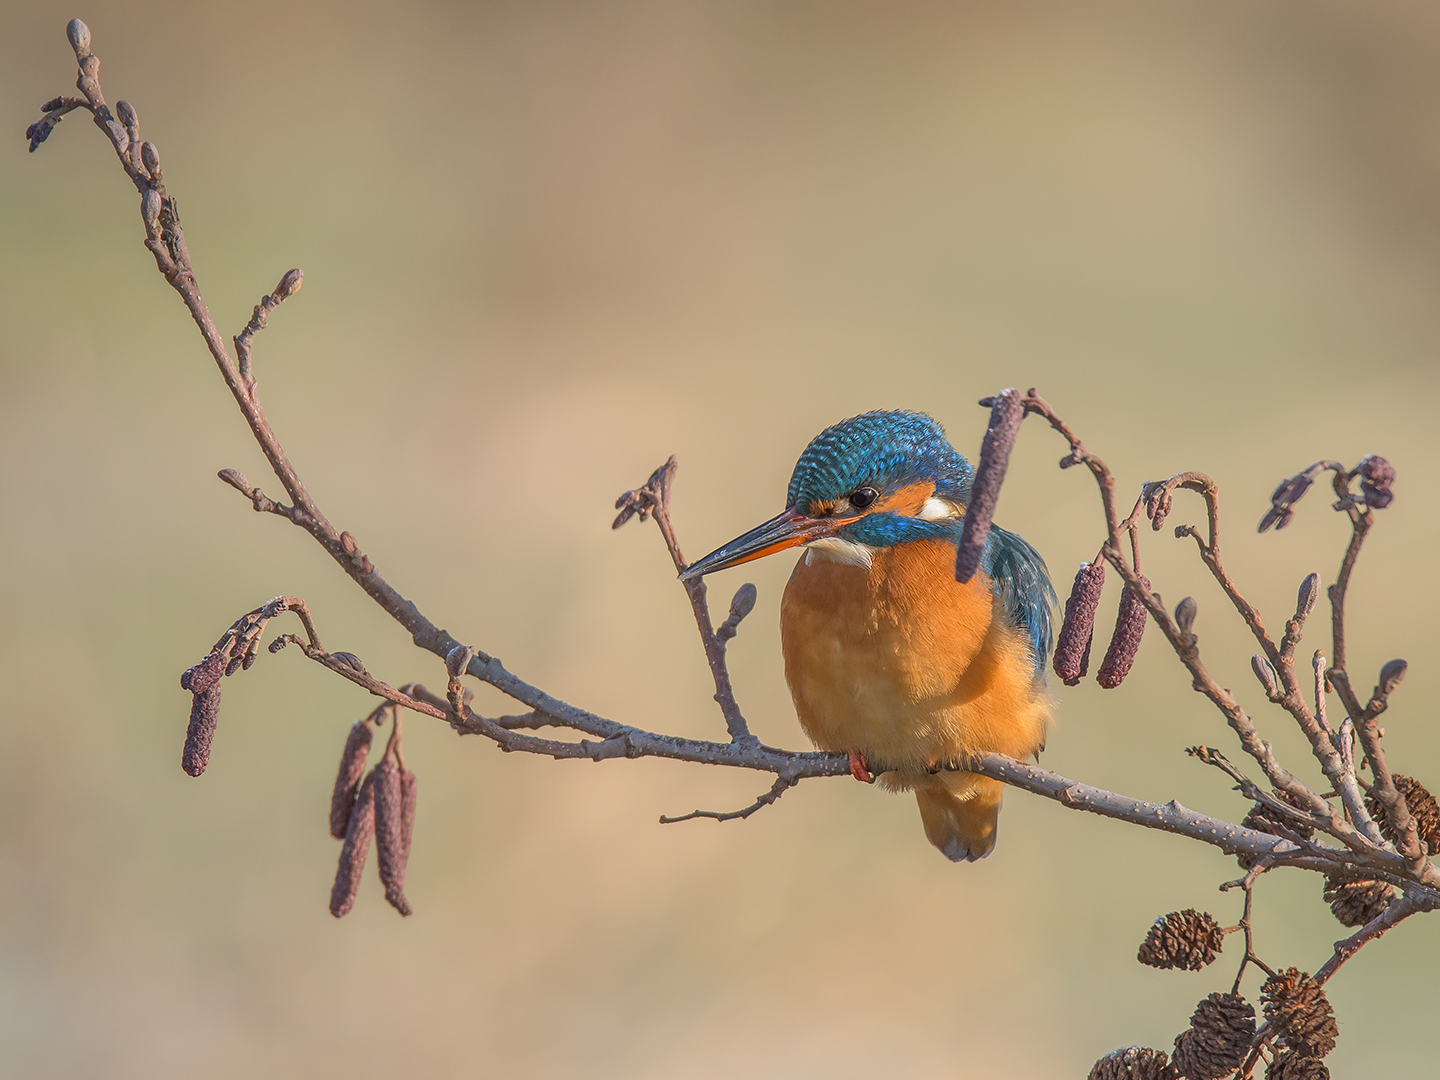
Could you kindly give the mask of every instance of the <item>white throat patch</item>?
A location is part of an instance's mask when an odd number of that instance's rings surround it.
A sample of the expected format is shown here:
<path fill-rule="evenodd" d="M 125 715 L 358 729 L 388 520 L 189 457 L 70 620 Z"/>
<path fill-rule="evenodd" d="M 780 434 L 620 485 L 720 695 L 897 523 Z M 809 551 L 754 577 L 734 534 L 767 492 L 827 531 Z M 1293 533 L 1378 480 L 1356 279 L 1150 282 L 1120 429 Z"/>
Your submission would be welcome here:
<path fill-rule="evenodd" d="M 958 505 L 949 500 L 932 496 L 927 499 L 915 516 L 923 520 L 940 520 L 960 516 L 961 510 Z"/>
<path fill-rule="evenodd" d="M 819 560 L 833 561 L 839 563 L 860 566 L 868 569 L 871 565 L 876 548 L 869 545 L 836 537 L 826 537 L 811 542 L 805 545 L 805 557 L 807 565 Z"/>

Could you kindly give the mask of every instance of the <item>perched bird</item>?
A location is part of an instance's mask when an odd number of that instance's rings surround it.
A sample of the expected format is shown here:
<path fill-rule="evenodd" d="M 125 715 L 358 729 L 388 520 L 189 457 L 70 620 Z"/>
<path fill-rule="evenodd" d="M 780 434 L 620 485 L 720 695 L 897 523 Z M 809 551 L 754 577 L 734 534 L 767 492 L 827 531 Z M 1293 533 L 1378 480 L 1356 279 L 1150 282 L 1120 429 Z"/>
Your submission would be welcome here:
<path fill-rule="evenodd" d="M 804 549 L 782 597 L 781 626 L 785 673 L 803 729 L 821 750 L 849 753 L 853 775 L 895 791 L 914 790 L 928 840 L 953 861 L 982 859 L 993 849 L 1004 784 L 954 767 L 976 751 L 995 751 L 1023 760 L 1043 749 L 1052 711 L 1043 681 L 1055 596 L 1042 557 L 1019 536 L 992 526 L 978 573 L 963 585 L 955 577 L 956 552 L 975 470 L 949 443 L 941 426 L 925 413 L 877 410 L 834 424 L 811 441 L 794 467 L 783 512 L 689 566 L 681 576 L 689 579 L 800 545 Z"/>

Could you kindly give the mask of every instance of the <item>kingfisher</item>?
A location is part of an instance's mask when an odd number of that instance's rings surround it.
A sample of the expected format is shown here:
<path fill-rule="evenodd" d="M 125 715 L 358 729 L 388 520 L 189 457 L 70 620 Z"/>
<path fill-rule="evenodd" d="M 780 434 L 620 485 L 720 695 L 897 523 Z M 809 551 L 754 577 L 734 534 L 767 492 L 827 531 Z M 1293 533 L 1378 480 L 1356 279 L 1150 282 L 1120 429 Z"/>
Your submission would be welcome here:
<path fill-rule="evenodd" d="M 956 551 L 975 474 L 969 462 L 951 446 L 939 422 L 914 411 L 871 411 L 829 426 L 810 442 L 793 468 L 784 511 L 687 567 L 680 576 L 688 580 L 794 547 L 804 549 L 785 588 L 780 614 L 785 674 L 802 728 L 820 750 L 848 754 L 854 777 L 896 791 L 914 790 L 927 839 L 952 861 L 975 861 L 993 851 L 1004 784 L 955 767 L 976 752 L 995 751 L 1023 761 L 1043 750 L 1053 710 L 1043 682 L 1055 595 L 1042 557 L 1020 536 L 992 524 L 978 573 L 962 585 L 955 578 Z"/>

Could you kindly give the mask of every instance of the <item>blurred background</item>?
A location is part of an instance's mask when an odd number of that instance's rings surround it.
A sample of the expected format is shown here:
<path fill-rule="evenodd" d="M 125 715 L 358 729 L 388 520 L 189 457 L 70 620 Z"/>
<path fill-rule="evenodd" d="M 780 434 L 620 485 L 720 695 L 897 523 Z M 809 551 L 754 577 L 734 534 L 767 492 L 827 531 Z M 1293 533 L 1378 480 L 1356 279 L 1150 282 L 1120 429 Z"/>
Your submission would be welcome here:
<path fill-rule="evenodd" d="M 444 680 L 440 662 L 421 652 L 297 528 L 251 511 L 214 473 L 234 466 L 279 494 L 183 308 L 144 252 L 136 197 L 100 136 L 77 113 L 32 157 L 20 135 L 43 99 L 74 90 L 66 19 L 88 20 L 108 101 L 132 100 L 178 200 L 203 293 L 227 336 L 290 265 L 307 278 L 255 347 L 260 390 L 275 428 L 324 509 L 431 618 L 557 695 L 619 720 L 688 736 L 723 734 L 693 623 L 653 526 L 610 532 L 613 498 L 677 453 L 676 527 L 691 559 L 780 510 L 793 459 L 828 422 L 874 407 L 924 408 L 973 456 L 987 420 L 975 399 L 1004 386 L 1037 386 L 1119 473 L 1122 491 L 1189 467 L 1221 482 L 1229 566 L 1276 627 L 1311 569 L 1332 581 L 1348 528 L 1318 491 L 1282 534 L 1254 534 L 1273 484 L 1317 458 L 1387 454 L 1400 476 L 1353 583 L 1352 671 L 1363 689 L 1393 655 L 1412 663 L 1386 724 L 1394 766 L 1440 783 L 1435 355 L 1440 344 L 1440 10 L 1428 2 L 1027 3 L 201 4 L 96 0 L 87 9 L 10 1 L 0 41 L 0 582 L 4 752 L 0 756 L 0 1053 L 9 1076 L 1007 1077 L 1082 1078 L 1098 1055 L 1132 1042 L 1168 1048 L 1200 996 L 1230 986 L 1235 955 L 1201 975 L 1143 969 L 1133 953 L 1156 915 L 1191 905 L 1236 920 L 1233 859 L 1011 791 L 992 858 L 953 867 L 925 843 L 913 802 L 844 780 L 809 781 L 745 823 L 658 825 L 659 814 L 746 805 L 766 778 L 668 762 L 561 763 L 512 755 L 416 717 L 405 744 L 422 786 L 405 921 L 385 905 L 371 864 L 355 912 L 338 923 L 326 910 L 338 846 L 326 833 L 329 788 L 348 725 L 370 708 L 364 694 L 287 652 L 230 681 L 209 772 L 193 781 L 178 766 L 189 701 L 176 680 L 238 614 L 283 591 L 308 599 L 328 645 L 353 651 L 388 682 Z M 1239 819 L 1247 806 L 1182 747 L 1234 744 L 1153 630 L 1123 688 L 1057 687 L 1060 719 L 1042 763 L 1066 776 Z M 1440 917 L 1414 919 L 1353 960 L 1331 986 L 1341 1026 L 1334 1075 L 1421 1075 L 1434 1068 L 1432 1021 Z M 998 517 L 1042 550 L 1061 589 L 1102 537 L 1093 483 L 1054 468 L 1063 444 L 1038 426 L 1023 432 Z M 1319 774 L 1247 669 L 1252 646 L 1193 556 L 1167 532 L 1147 537 L 1146 569 L 1169 603 L 1195 594 L 1204 655 L 1302 775 Z M 761 601 L 730 650 L 738 692 L 754 729 L 771 744 L 804 748 L 780 670 L 776 607 L 791 561 L 777 557 L 711 580 L 716 608 L 749 579 Z M 1257 887 L 1257 946 L 1270 963 L 1315 970 L 1341 935 L 1312 876 L 1283 870 Z"/>

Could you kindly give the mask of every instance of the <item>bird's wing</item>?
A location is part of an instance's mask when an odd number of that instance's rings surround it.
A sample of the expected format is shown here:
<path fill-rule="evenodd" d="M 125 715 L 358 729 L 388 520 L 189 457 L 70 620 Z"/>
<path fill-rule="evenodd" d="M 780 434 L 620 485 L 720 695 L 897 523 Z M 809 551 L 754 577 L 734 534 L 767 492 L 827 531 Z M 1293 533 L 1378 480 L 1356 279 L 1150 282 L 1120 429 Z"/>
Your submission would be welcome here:
<path fill-rule="evenodd" d="M 982 568 L 992 579 L 997 600 L 1014 623 L 1027 631 L 1034 655 L 1037 679 L 1043 679 L 1052 639 L 1052 610 L 1057 600 L 1044 560 L 1035 549 L 1019 536 L 992 524 L 982 558 Z"/>

